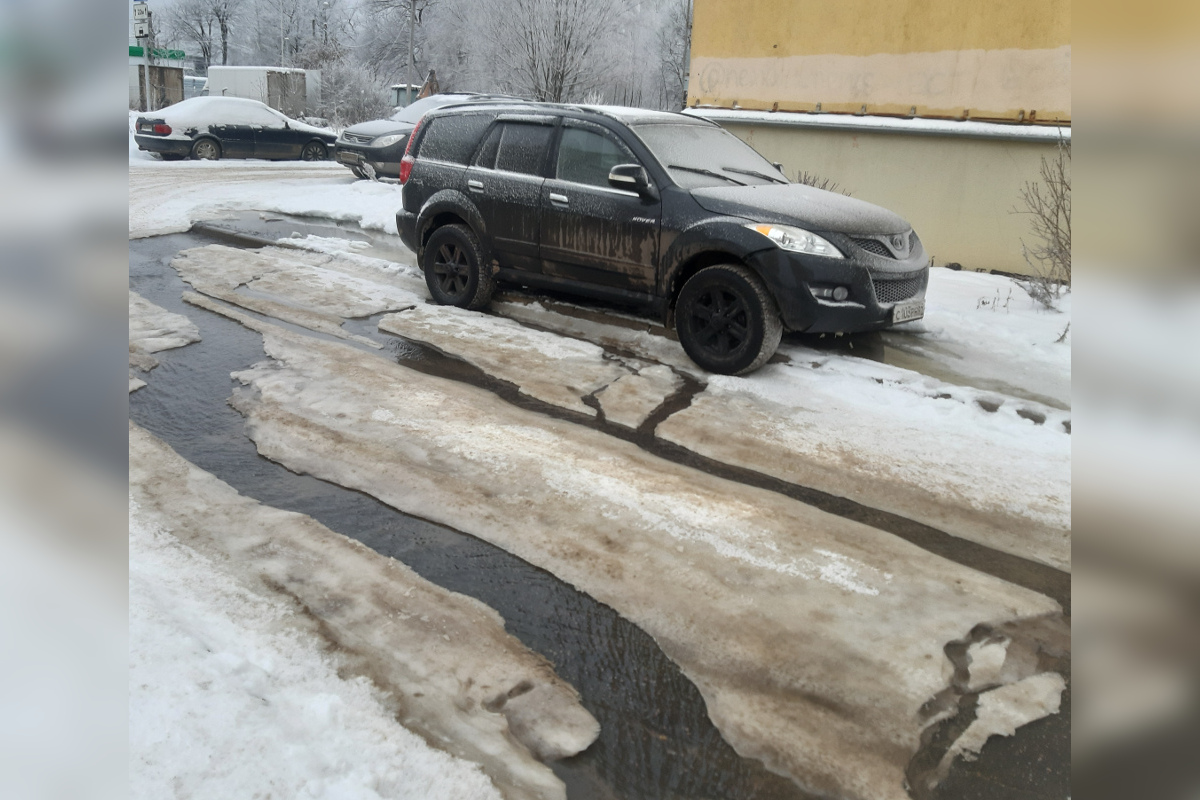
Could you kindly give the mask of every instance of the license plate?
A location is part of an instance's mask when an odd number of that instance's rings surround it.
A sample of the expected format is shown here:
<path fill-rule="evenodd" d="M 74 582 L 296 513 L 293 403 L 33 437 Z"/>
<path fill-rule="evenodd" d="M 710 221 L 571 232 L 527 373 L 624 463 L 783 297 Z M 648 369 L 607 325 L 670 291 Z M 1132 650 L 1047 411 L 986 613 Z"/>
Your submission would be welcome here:
<path fill-rule="evenodd" d="M 361 155 L 355 152 L 343 151 L 337 152 L 337 162 L 357 164 L 361 161 Z"/>
<path fill-rule="evenodd" d="M 924 299 L 902 303 L 897 303 L 893 308 L 893 324 L 919 319 L 923 317 L 925 305 Z"/>

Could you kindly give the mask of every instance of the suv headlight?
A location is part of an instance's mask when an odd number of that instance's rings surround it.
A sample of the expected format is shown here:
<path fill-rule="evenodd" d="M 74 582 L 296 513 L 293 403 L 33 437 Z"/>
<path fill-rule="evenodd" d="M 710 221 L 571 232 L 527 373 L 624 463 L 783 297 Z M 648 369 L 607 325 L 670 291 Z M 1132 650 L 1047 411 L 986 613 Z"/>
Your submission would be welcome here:
<path fill-rule="evenodd" d="M 789 251 L 823 256 L 833 258 L 844 258 L 843 254 L 827 240 L 813 233 L 797 227 L 774 224 L 760 224 L 750 223 L 745 226 L 756 231 L 769 239 L 782 249 Z"/>
<path fill-rule="evenodd" d="M 408 134 L 392 134 L 373 139 L 371 145 L 377 147 L 386 147 L 395 144 L 405 138 Z"/>

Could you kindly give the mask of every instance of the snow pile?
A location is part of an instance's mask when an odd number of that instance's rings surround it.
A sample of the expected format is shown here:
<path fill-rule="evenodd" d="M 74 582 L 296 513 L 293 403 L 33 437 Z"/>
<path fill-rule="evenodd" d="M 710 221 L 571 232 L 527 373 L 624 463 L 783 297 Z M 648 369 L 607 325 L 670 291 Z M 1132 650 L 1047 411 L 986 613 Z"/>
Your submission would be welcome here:
<path fill-rule="evenodd" d="M 133 291 L 129 291 L 129 392 L 146 385 L 144 381 L 134 376 L 133 371 L 134 367 L 147 372 L 158 365 L 158 361 L 150 354 L 164 350 L 181 347 L 200 340 L 198 328 L 184 316 L 167 311 L 146 300 Z"/>
<path fill-rule="evenodd" d="M 185 231 L 196 221 L 216 217 L 229 212 L 256 210 L 304 216 L 308 215 L 360 224 L 363 228 L 396 234 L 395 212 L 401 207 L 400 185 L 356 180 L 346 168 L 333 162 L 269 162 L 252 160 L 184 161 L 169 162 L 149 161 L 131 149 L 129 167 L 129 236 L 133 238 Z"/>
<path fill-rule="evenodd" d="M 1058 614 L 1053 600 L 937 557 L 884 532 L 815 509 L 779 495 L 723 480 L 658 458 L 616 437 L 519 409 L 485 391 L 423 374 L 338 342 L 318 340 L 225 309 L 223 313 L 262 333 L 269 360 L 234 376 L 245 385 L 230 402 L 247 418 L 247 431 L 263 455 L 287 466 L 370 494 L 404 511 L 450 525 L 499 545 L 604 602 L 651 634 L 702 692 L 712 720 L 735 749 L 818 793 L 873 800 L 907 800 L 903 775 L 928 723 L 921 708 L 947 690 L 946 643 L 959 640 L 978 625 Z"/>
<path fill-rule="evenodd" d="M 225 574 L 220 566 L 147 522 L 131 500 L 129 537 L 130 719 L 130 797 L 152 799 L 175 796 L 206 798 L 268 796 L 338 798 L 500 799 L 501 795 L 477 766 L 429 747 L 421 738 L 396 723 L 379 692 L 365 677 L 342 681 L 321 640 L 286 626 L 294 611 L 284 600 L 249 591 Z"/>
<path fill-rule="evenodd" d="M 934 361 L 946 372 L 949 381 L 955 373 L 1002 394 L 1022 396 L 1059 408 L 1071 408 L 1071 339 L 1067 329 L 1071 321 L 1072 295 L 1068 293 L 1060 299 L 1058 310 L 1047 310 L 1031 298 L 1015 281 L 1006 277 L 933 268 L 927 294 L 925 318 L 883 333 L 887 344 Z"/>
<path fill-rule="evenodd" d="M 602 348 L 590 343 L 528 328 L 516 322 L 454 307 L 426 305 L 422 303 L 402 313 L 385 316 L 379 323 L 380 330 L 423 342 L 460 357 L 491 375 L 517 385 L 524 394 L 586 415 L 596 415 L 596 410 L 581 400 L 631 372 L 618 361 L 607 359 Z"/>
<path fill-rule="evenodd" d="M 885 365 L 847 357 L 828 357 L 814 353 L 815 360 L 771 365 L 748 377 L 711 376 L 707 389 L 688 408 L 666 419 L 657 429 L 659 436 L 702 454 L 901 515 L 982 544 L 1068 570 L 1070 562 L 1070 436 L 1064 426 L 1066 414 L 1035 404 L 1011 401 Z M 1019 413 L 1041 415 L 1041 425 Z"/>
<path fill-rule="evenodd" d="M 505 632 L 502 620 L 490 607 L 427 582 L 405 566 L 333 532 L 308 517 L 262 506 L 180 458 L 169 447 L 130 423 L 131 547 L 131 773 L 145 798 L 174 794 L 180 785 L 218 797 L 262 795 L 352 797 L 495 797 L 563 800 L 564 785 L 539 761 L 575 754 L 595 740 L 599 726 L 547 663 Z M 396 719 L 449 753 L 478 763 L 490 781 L 473 766 L 435 752 L 396 724 Z"/>
<path fill-rule="evenodd" d="M 396 285 L 393 276 L 373 266 L 385 263 L 378 260 L 277 247 L 243 250 L 220 245 L 209 246 L 182 251 L 171 263 L 183 280 L 200 292 L 236 305 L 323 333 L 378 348 L 378 344 L 366 338 L 348 333 L 341 328 L 345 319 L 367 317 L 387 311 L 411 307 L 424 299 Z"/>

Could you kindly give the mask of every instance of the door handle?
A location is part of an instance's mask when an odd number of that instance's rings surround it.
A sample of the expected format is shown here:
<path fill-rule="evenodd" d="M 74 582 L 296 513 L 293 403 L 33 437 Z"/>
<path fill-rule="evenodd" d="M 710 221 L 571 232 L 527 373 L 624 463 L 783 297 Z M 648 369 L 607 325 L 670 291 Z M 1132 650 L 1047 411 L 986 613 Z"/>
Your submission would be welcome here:
<path fill-rule="evenodd" d="M 472 180 L 468 180 L 468 187 L 470 191 L 477 192 L 482 192 L 484 189 L 484 185 L 481 181 L 470 179 Z"/>
<path fill-rule="evenodd" d="M 569 201 L 568 197 L 564 195 L 556 193 L 549 193 L 549 200 L 553 203 L 561 205 L 567 205 Z"/>

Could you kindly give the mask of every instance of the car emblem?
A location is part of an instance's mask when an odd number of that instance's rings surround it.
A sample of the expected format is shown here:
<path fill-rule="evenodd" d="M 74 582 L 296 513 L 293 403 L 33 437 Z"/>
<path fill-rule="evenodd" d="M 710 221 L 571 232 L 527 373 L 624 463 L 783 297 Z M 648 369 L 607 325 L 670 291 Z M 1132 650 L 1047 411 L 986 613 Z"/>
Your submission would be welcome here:
<path fill-rule="evenodd" d="M 897 250 L 901 250 L 904 244 L 903 237 L 899 236 L 893 236 L 891 240 L 892 246 Z"/>

